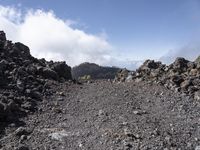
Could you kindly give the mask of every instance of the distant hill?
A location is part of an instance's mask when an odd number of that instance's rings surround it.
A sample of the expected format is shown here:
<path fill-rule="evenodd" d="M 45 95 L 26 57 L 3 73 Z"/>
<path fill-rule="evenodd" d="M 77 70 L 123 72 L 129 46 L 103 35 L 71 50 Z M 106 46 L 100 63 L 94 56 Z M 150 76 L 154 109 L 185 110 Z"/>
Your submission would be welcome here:
<path fill-rule="evenodd" d="M 90 63 L 86 62 L 84 63 L 83 63 L 79 65 L 72 68 L 72 75 L 74 79 L 77 79 L 86 75 L 87 75 L 91 77 L 91 79 L 114 79 L 115 77 L 115 76 L 120 69 L 121 68 L 113 67 L 100 66 L 94 63 Z"/>

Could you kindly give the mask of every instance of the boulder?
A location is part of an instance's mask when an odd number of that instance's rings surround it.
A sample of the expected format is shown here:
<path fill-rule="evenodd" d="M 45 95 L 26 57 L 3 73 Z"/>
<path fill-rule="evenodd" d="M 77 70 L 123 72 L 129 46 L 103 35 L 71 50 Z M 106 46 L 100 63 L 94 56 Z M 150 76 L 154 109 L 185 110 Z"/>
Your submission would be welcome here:
<path fill-rule="evenodd" d="M 191 69 L 189 75 L 194 76 L 198 75 L 199 72 L 198 69 L 194 68 L 196 69 Z"/>
<path fill-rule="evenodd" d="M 6 33 L 5 35 L 4 31 L 0 31 L 0 41 L 6 41 Z"/>
<path fill-rule="evenodd" d="M 8 61 L 7 61 L 4 59 L 0 61 L 0 72 L 4 72 L 8 66 L 9 62 L 8 64 Z"/>
<path fill-rule="evenodd" d="M 139 67 L 138 71 L 147 70 L 152 69 L 156 69 L 162 66 L 162 63 L 160 62 L 156 62 L 153 60 L 147 60 L 143 63 L 144 64 L 140 66 L 142 67 Z"/>
<path fill-rule="evenodd" d="M 29 48 L 25 45 L 19 42 L 18 42 L 14 44 L 13 48 L 13 52 L 17 55 L 19 56 L 20 54 L 20 57 L 27 59 L 31 57 Z"/>
<path fill-rule="evenodd" d="M 190 70 L 196 68 L 196 66 L 195 62 L 188 62 L 187 65 L 189 69 L 190 67 Z"/>
<path fill-rule="evenodd" d="M 171 65 L 174 70 L 182 72 L 187 70 L 189 61 L 184 58 L 180 57 L 179 57 L 177 58 L 176 58 L 175 62 L 171 64 Z"/>
<path fill-rule="evenodd" d="M 177 85 L 178 86 L 184 81 L 183 77 L 179 75 L 175 75 L 171 77 L 171 81 Z"/>
<path fill-rule="evenodd" d="M 39 73 L 42 74 L 43 77 L 49 79 L 59 80 L 58 79 L 58 74 L 53 70 L 49 68 L 46 67 L 41 69 L 43 70 Z"/>
<path fill-rule="evenodd" d="M 63 78 L 67 80 L 72 79 L 71 72 L 71 67 L 70 67 L 64 62 L 55 62 L 51 67 L 51 69 L 55 71 L 60 78 Z"/>
<path fill-rule="evenodd" d="M 188 87 L 192 85 L 192 81 L 190 79 L 186 79 L 188 80 L 183 81 L 180 86 L 181 88 L 185 90 L 189 88 Z"/>
<path fill-rule="evenodd" d="M 116 83 L 116 81 L 119 82 L 125 82 L 129 75 L 129 79 L 130 77 L 129 71 L 130 73 L 130 71 L 126 69 L 122 69 L 120 70 L 119 70 L 114 80 Z"/>

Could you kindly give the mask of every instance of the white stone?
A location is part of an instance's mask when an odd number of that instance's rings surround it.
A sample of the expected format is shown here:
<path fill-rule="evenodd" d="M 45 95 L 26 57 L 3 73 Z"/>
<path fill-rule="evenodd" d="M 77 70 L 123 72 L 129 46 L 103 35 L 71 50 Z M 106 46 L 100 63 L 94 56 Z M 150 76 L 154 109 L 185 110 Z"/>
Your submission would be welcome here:
<path fill-rule="evenodd" d="M 200 146 L 196 146 L 195 150 L 200 150 Z"/>
<path fill-rule="evenodd" d="M 62 141 L 63 138 L 66 137 L 71 136 L 68 134 L 70 133 L 63 130 L 61 131 L 60 131 L 49 134 L 50 137 L 55 140 Z"/>

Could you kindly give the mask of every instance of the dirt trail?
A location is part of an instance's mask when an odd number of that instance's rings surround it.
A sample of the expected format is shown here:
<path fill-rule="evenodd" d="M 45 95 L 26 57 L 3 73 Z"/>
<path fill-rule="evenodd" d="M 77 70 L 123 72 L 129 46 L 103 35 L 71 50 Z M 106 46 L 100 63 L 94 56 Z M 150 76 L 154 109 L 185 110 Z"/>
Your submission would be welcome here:
<path fill-rule="evenodd" d="M 5 135 L 0 140 L 1 149 L 17 149 L 24 148 L 44 150 L 49 150 L 53 149 L 58 150 L 125 150 L 134 150 L 163 149 L 167 150 L 174 149 L 183 149 L 191 150 L 200 148 L 200 101 L 196 101 L 184 95 L 180 95 L 161 86 L 147 84 L 145 83 L 113 83 L 105 81 L 99 81 L 82 85 L 55 84 L 52 88 L 53 90 L 52 95 L 47 96 L 45 100 L 39 105 L 38 111 L 27 117 L 22 119 L 26 124 L 20 129 L 14 125 L 6 128 Z"/>

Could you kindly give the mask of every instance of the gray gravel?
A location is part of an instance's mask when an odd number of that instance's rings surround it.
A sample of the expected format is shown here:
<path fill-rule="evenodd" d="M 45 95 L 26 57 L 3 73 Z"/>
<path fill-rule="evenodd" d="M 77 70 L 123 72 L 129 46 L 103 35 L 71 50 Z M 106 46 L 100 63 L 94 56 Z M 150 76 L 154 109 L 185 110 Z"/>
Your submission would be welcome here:
<path fill-rule="evenodd" d="M 40 102 L 38 110 L 26 117 L 21 119 L 24 123 L 23 127 L 12 124 L 5 129 L 5 133 L 0 137 L 0 146 L 2 150 L 22 149 L 41 150 L 128 150 L 147 150 L 151 149 L 160 150 L 199 150 L 200 144 L 200 102 L 184 95 L 168 90 L 164 87 L 153 84 L 148 84 L 143 82 L 137 83 L 132 82 L 128 83 L 113 83 L 106 81 L 96 81 L 91 83 L 87 83 L 83 85 L 70 85 L 67 83 L 60 84 L 56 83 L 52 86 L 53 91 L 51 96 L 46 96 L 44 101 Z"/>

